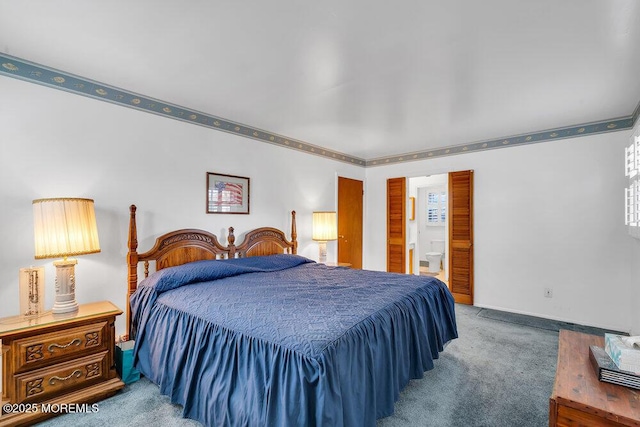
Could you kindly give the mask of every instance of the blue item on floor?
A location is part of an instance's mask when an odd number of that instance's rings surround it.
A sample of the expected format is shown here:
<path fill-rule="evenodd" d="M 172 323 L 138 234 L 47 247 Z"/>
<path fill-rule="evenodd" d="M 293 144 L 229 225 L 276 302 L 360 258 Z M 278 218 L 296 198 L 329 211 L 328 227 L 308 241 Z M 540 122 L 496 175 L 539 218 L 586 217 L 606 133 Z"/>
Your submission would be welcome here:
<path fill-rule="evenodd" d="M 116 344 L 115 351 L 115 357 L 116 371 L 125 384 L 130 384 L 140 379 L 140 373 L 133 365 L 133 352 L 135 341 L 131 340 Z"/>

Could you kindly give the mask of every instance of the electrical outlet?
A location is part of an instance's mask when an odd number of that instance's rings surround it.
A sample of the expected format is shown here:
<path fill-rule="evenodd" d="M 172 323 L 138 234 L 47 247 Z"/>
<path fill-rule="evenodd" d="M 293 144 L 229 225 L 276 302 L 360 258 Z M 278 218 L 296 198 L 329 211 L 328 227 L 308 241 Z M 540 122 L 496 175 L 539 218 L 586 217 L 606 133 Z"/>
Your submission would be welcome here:
<path fill-rule="evenodd" d="M 548 298 L 552 298 L 553 294 L 553 292 L 551 288 L 545 288 L 544 291 L 544 297 Z"/>

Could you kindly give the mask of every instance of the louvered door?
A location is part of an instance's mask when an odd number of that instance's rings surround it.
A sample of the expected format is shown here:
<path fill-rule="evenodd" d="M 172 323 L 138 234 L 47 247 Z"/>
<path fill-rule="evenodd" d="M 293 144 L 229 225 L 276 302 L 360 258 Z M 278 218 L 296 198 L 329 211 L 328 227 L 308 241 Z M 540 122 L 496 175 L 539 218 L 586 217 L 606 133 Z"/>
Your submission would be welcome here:
<path fill-rule="evenodd" d="M 473 305 L 473 171 L 449 172 L 449 240 L 450 244 L 449 269 L 450 273 L 449 287 L 457 303 Z"/>
<path fill-rule="evenodd" d="M 406 178 L 393 178 L 387 180 L 387 272 L 405 273 L 406 223 Z"/>

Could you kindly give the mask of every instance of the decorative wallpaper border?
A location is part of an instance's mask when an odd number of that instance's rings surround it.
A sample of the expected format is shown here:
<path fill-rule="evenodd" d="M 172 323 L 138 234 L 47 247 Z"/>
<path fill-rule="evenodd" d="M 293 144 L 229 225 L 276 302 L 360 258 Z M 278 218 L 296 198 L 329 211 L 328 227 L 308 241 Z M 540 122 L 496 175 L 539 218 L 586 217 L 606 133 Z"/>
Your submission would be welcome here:
<path fill-rule="evenodd" d="M 130 108 L 198 125 L 252 139 L 359 166 L 365 166 L 365 160 L 274 133 L 191 109 L 81 77 L 15 57 L 0 53 L 0 74 L 11 77 L 107 102 Z"/>
<path fill-rule="evenodd" d="M 366 160 L 321 147 L 302 141 L 177 105 L 81 77 L 2 53 L 0 53 L 0 74 L 11 77 L 130 108 L 248 138 L 363 167 L 372 167 L 481 151 L 609 132 L 631 129 L 640 115 L 640 103 L 630 116 L 520 135 L 409 153 Z"/>
<path fill-rule="evenodd" d="M 634 111 L 632 115 L 633 121 L 635 126 L 635 124 L 639 116 L 640 116 L 640 102 L 639 102 Z"/>
<path fill-rule="evenodd" d="M 446 147 L 432 150 L 428 150 L 393 156 L 371 159 L 366 161 L 366 167 L 378 166 L 454 155 L 529 144 L 588 135 L 631 129 L 634 124 L 634 116 L 627 117 L 585 124 L 526 134 Z"/>

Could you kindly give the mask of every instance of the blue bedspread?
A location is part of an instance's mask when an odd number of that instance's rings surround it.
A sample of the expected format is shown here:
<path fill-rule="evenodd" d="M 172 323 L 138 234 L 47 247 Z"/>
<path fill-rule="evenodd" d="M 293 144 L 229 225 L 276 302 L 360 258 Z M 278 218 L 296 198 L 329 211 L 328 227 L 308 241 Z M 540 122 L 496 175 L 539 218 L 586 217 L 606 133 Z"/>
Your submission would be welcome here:
<path fill-rule="evenodd" d="M 142 282 L 131 300 L 138 366 L 143 374 L 161 386 L 162 393 L 184 406 L 184 415 L 211 426 L 236 425 L 259 426 L 371 426 L 377 418 L 390 415 L 401 390 L 411 378 L 421 378 L 424 371 L 429 370 L 446 342 L 457 337 L 453 299 L 445 285 L 435 278 L 328 267 L 293 254 L 220 261 L 203 261 L 161 270 Z"/>

